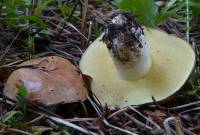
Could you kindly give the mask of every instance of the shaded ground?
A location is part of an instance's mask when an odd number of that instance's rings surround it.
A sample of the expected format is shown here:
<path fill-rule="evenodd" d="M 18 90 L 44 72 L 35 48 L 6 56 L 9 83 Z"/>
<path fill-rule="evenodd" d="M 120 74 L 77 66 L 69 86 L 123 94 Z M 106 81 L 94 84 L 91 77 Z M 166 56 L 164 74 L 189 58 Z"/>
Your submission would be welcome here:
<path fill-rule="evenodd" d="M 179 134 L 182 133 L 192 135 L 200 133 L 200 118 L 199 97 L 200 81 L 199 77 L 200 65 L 200 51 L 199 44 L 200 42 L 198 25 L 200 21 L 200 17 L 198 16 L 194 17 L 190 25 L 190 42 L 195 50 L 197 56 L 196 65 L 193 73 L 179 94 L 171 100 L 162 104 L 155 101 L 149 105 L 133 106 L 112 111 L 107 108 L 98 107 L 101 109 L 101 117 L 99 116 L 95 106 L 92 106 L 93 101 L 88 100 L 83 103 L 77 103 L 65 105 L 59 105 L 56 107 L 46 108 L 27 101 L 28 110 L 22 114 L 19 105 L 14 103 L 3 95 L 2 92 L 3 86 L 11 71 L 15 69 L 17 64 L 18 64 L 25 60 L 48 55 L 59 55 L 69 60 L 78 67 L 79 61 L 84 51 L 89 45 L 103 30 L 105 24 L 116 11 L 118 8 L 109 2 L 89 1 L 89 4 L 86 0 L 83 2 L 77 2 L 71 1 L 65 2 L 71 6 L 71 9 L 69 13 L 63 13 L 56 5 L 44 8 L 41 18 L 47 25 L 48 32 L 32 24 L 17 30 L 8 28 L 5 23 L 0 22 L 0 84 L 1 92 L 0 113 L 1 117 L 0 128 L 0 134 L 24 134 L 28 135 L 35 134 L 75 134 L 73 135 L 84 134 L 78 130 L 83 129 L 95 132 L 102 135 L 116 135 L 129 133 L 163 135 L 171 132 Z M 185 38 L 185 24 L 181 19 L 169 18 L 157 27 L 158 28 L 182 38 Z M 82 128 L 75 128 L 68 126 L 64 123 L 60 125 L 51 116 L 65 119 L 68 121 Z M 5 121 L 5 117 L 9 115 L 12 118 Z M 32 45 L 28 47 L 28 40 Z M 33 41 L 28 37 L 34 37 Z"/>

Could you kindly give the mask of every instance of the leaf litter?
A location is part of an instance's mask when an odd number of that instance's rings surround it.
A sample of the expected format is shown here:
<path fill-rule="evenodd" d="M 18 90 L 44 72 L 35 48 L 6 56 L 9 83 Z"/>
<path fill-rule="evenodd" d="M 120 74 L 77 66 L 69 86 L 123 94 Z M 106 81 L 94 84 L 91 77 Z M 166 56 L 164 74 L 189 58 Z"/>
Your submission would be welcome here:
<path fill-rule="evenodd" d="M 112 110 L 102 106 L 90 91 L 86 101 L 48 107 L 44 106 L 26 99 L 27 105 L 27 114 L 20 115 L 21 110 L 15 101 L 6 96 L 2 91 L 9 74 L 14 70 L 18 68 L 18 64 L 26 60 L 53 55 L 61 56 L 66 59 L 70 60 L 73 64 L 78 65 L 81 56 L 85 49 L 98 35 L 99 31 L 103 31 L 103 27 L 110 18 L 113 12 L 117 12 L 116 6 L 108 2 L 100 2 L 100 6 L 97 2 L 84 0 L 76 2 L 70 1 L 64 3 L 70 5 L 70 9 L 68 14 L 64 13 L 55 5 L 48 6 L 43 9 L 41 18 L 47 25 L 47 29 L 51 34 L 40 33 L 41 29 L 37 26 L 31 26 L 26 30 L 19 33 L 15 31 L 7 32 L 5 24 L 0 23 L 2 31 L 1 34 L 6 35 L 2 33 L 10 34 L 12 35 L 5 38 L 0 38 L 1 42 L 0 56 L 2 57 L 0 73 L 0 77 L 1 86 L 0 118 L 5 121 L 0 122 L 1 127 L 0 134 L 7 134 L 11 133 L 22 134 L 51 134 L 55 133 L 66 134 L 85 134 L 116 135 L 121 133 L 126 134 L 151 134 L 155 135 L 162 134 L 185 134 L 194 135 L 200 132 L 199 109 L 199 79 L 192 79 L 193 83 L 191 87 L 191 81 L 186 82 L 185 86 L 175 99 L 164 103 L 158 103 L 155 101 L 151 104 L 130 107 Z M 170 17 L 157 26 L 158 27 L 166 32 L 174 34 L 182 38 L 185 36 L 185 25 L 181 19 Z M 200 41 L 199 32 L 196 28 L 197 23 L 193 22 L 199 22 L 199 17 L 194 17 L 191 25 L 190 34 L 190 42 L 195 50 L 197 57 L 196 65 L 194 70 L 195 74 L 200 74 L 199 61 L 200 49 L 198 45 Z M 27 47 L 23 41 L 28 34 L 39 39 L 36 45 L 40 44 L 40 52 L 36 49 L 34 53 L 29 51 Z M 22 121 L 25 123 L 23 124 L 5 124 L 9 120 L 14 123 Z M 187 91 L 192 90 L 193 84 L 197 91 L 193 92 L 188 95 Z M 45 42 L 47 38 L 50 42 L 48 47 Z M 7 51 L 6 49 L 8 44 L 13 44 Z M 86 40 L 90 38 L 90 42 Z M 16 39 L 14 35 L 17 35 Z M 64 129 L 61 125 L 64 125 Z"/>

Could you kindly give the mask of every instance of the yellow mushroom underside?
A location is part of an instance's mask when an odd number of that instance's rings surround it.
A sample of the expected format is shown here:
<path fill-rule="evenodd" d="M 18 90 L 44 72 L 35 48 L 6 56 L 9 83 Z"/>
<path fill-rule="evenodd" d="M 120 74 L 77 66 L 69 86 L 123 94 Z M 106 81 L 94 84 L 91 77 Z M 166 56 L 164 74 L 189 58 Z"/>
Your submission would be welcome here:
<path fill-rule="evenodd" d="M 158 101 L 162 100 L 166 98 L 176 92 L 184 83 L 187 79 L 193 68 L 195 61 L 195 56 L 194 52 L 189 44 L 183 40 L 171 35 L 169 35 L 161 31 L 153 29 L 146 29 L 145 27 L 144 32 L 146 37 L 147 43 L 149 47 L 152 60 L 152 66 L 150 70 L 147 75 L 140 79 L 132 81 L 122 80 L 119 76 L 116 69 L 114 64 L 104 43 L 98 39 L 91 44 L 84 54 L 80 62 L 80 68 L 84 74 L 90 75 L 93 79 L 91 86 L 93 92 L 97 97 L 103 105 L 108 104 L 109 107 L 124 107 L 130 105 L 135 105 L 147 103 L 152 102 L 152 96 Z"/>

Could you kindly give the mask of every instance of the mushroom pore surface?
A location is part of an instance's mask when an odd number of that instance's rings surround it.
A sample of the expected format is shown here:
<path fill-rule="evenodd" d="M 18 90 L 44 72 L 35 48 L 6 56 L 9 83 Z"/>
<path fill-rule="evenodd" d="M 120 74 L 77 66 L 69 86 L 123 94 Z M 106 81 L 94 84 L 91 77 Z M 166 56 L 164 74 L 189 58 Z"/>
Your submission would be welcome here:
<path fill-rule="evenodd" d="M 124 80 L 118 73 L 118 69 L 113 61 L 113 59 L 110 55 L 110 53 L 105 44 L 102 40 L 103 34 L 91 44 L 85 52 L 82 57 L 80 63 L 80 68 L 84 74 L 90 75 L 93 78 L 91 86 L 92 91 L 103 105 L 108 104 L 109 107 L 124 107 L 130 105 L 137 105 L 152 102 L 152 95 L 157 102 L 165 99 L 173 94 L 181 88 L 191 73 L 195 63 L 195 55 L 193 50 L 189 44 L 183 40 L 159 30 L 154 29 L 150 29 L 144 28 L 144 33 L 149 50 L 152 64 L 149 70 L 146 75 L 136 80 Z"/>

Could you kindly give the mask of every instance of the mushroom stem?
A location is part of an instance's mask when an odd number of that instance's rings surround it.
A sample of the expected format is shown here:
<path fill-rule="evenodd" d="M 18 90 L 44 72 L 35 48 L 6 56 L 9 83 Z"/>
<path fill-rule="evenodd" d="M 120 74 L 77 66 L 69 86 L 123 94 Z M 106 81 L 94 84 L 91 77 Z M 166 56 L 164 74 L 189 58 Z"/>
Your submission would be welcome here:
<path fill-rule="evenodd" d="M 113 53 L 110 53 L 110 55 L 113 61 L 119 75 L 122 79 L 127 80 L 135 80 L 139 79 L 143 77 L 147 74 L 151 67 L 151 59 L 148 46 L 144 46 L 141 50 L 141 54 L 140 59 L 134 64 L 136 65 L 134 65 L 127 63 L 123 63 L 117 59 L 111 54 Z"/>
<path fill-rule="evenodd" d="M 141 78 L 146 75 L 149 70 L 151 66 L 151 61 L 149 49 L 146 43 L 146 41 L 142 27 L 135 21 L 133 16 L 129 13 L 120 13 L 120 14 L 114 17 L 111 22 L 107 25 L 105 33 L 103 37 L 103 40 L 107 46 L 109 53 L 118 72 L 120 77 L 123 79 L 128 80 L 133 80 Z"/>

